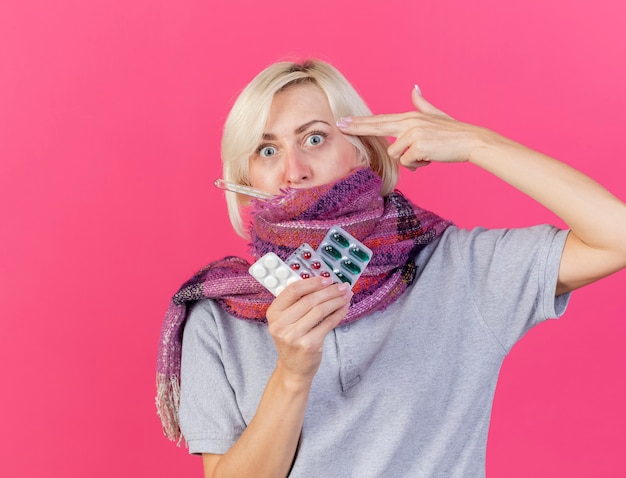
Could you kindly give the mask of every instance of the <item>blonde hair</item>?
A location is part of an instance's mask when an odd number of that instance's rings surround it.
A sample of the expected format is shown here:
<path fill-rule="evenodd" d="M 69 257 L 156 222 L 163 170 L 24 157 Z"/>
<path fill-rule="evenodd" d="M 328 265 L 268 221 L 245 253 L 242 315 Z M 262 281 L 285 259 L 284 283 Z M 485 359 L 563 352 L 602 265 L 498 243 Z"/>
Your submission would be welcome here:
<path fill-rule="evenodd" d="M 329 64 L 318 60 L 308 60 L 301 63 L 289 62 L 279 62 L 273 64 L 261 72 L 245 87 L 236 100 L 225 122 L 221 146 L 224 179 L 238 184 L 249 185 L 248 162 L 262 140 L 265 126 L 275 94 L 292 86 L 300 84 L 312 84 L 318 87 L 327 97 L 332 112 L 336 119 L 347 116 L 365 116 L 373 114 L 354 88 L 338 70 Z M 398 180 L 398 166 L 387 154 L 388 141 L 383 137 L 361 137 L 346 135 L 346 139 L 352 143 L 360 156 L 383 180 L 382 194 L 386 195 L 394 189 Z M 244 196 L 227 193 L 226 197 L 230 220 L 236 232 L 244 238 L 248 237 L 241 215 L 241 210 L 248 202 Z"/>

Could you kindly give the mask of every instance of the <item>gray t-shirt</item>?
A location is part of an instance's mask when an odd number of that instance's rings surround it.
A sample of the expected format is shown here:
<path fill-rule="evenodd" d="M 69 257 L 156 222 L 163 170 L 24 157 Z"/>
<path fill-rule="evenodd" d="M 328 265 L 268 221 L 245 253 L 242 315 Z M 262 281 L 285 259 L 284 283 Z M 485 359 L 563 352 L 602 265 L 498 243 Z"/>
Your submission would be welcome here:
<path fill-rule="evenodd" d="M 536 323 L 563 314 L 569 295 L 554 298 L 561 255 L 567 233 L 546 225 L 529 228 L 508 230 L 460 229 L 451 226 L 438 241 L 425 248 L 417 257 L 418 277 L 412 286 L 390 307 L 330 332 L 325 341 L 323 359 L 312 386 L 299 449 L 290 477 L 484 477 L 486 443 L 494 392 L 501 363 L 514 344 Z M 182 431 L 192 453 L 225 453 L 236 441 L 254 415 L 265 386 L 275 366 L 277 354 L 266 326 L 225 315 L 212 301 L 200 301 L 192 307 L 184 333 L 182 365 L 180 420 Z"/>

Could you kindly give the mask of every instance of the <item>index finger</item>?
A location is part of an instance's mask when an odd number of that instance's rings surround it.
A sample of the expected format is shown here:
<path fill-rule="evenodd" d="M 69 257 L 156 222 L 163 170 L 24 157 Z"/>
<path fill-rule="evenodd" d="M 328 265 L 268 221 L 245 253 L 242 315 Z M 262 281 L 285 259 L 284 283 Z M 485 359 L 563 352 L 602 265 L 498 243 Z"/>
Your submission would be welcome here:
<path fill-rule="evenodd" d="M 302 280 L 297 280 L 289 285 L 278 295 L 274 301 L 279 308 L 283 310 L 294 304 L 301 298 L 318 290 L 320 290 L 332 284 L 332 280 L 330 278 L 318 277 L 313 277 Z"/>
<path fill-rule="evenodd" d="M 401 122 L 409 117 L 410 113 L 402 113 L 400 114 L 384 114 L 368 116 L 352 116 L 340 118 L 336 123 L 338 128 L 344 133 L 359 136 L 389 136 L 398 137 L 402 132 Z"/>

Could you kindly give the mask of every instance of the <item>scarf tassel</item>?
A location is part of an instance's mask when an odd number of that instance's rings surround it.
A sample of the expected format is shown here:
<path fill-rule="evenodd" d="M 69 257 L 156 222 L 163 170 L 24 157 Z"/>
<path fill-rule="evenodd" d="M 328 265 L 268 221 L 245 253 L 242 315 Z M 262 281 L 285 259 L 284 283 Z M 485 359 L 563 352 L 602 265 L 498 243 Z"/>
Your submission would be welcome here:
<path fill-rule="evenodd" d="M 179 425 L 178 416 L 180 400 L 180 380 L 174 376 L 167 376 L 161 373 L 157 373 L 156 380 L 156 386 L 157 390 L 155 402 L 156 401 L 157 412 L 161 422 L 164 435 L 170 440 L 176 442 L 179 447 L 183 437 Z"/>

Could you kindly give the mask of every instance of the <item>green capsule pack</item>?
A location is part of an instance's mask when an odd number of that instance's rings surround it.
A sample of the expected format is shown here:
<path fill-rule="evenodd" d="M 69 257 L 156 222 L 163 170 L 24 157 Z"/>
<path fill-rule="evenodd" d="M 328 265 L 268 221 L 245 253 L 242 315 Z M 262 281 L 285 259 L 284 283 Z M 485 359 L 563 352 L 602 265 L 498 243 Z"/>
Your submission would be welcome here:
<path fill-rule="evenodd" d="M 342 228 L 338 226 L 332 226 L 316 250 L 321 258 L 328 266 L 340 281 L 348 283 L 352 288 L 372 258 L 372 251 Z"/>

